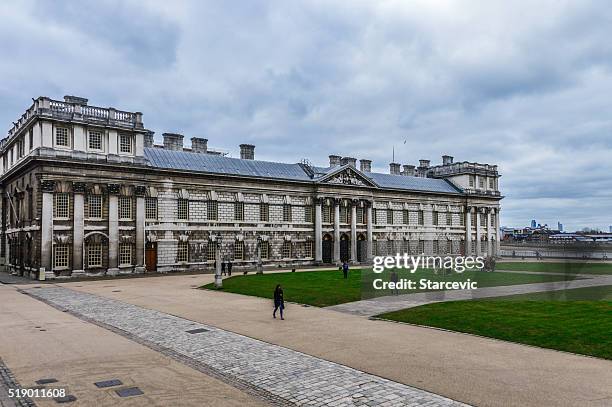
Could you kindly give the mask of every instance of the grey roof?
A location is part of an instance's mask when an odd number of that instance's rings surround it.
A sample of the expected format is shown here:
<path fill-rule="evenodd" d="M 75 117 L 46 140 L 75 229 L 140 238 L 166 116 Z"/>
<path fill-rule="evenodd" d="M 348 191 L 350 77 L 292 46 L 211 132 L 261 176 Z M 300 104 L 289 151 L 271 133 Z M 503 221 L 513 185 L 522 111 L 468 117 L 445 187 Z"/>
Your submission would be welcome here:
<path fill-rule="evenodd" d="M 336 169 L 336 167 L 312 167 L 315 173 L 312 179 L 301 165 L 254 160 L 246 160 L 215 155 L 171 150 L 160 148 L 144 148 L 144 154 L 150 165 L 159 168 L 220 174 L 237 175 L 286 180 L 314 182 Z M 371 179 L 374 183 L 383 188 L 398 189 L 418 191 L 449 193 L 462 193 L 459 189 L 446 180 L 439 179 L 377 173 L 361 173 Z"/>

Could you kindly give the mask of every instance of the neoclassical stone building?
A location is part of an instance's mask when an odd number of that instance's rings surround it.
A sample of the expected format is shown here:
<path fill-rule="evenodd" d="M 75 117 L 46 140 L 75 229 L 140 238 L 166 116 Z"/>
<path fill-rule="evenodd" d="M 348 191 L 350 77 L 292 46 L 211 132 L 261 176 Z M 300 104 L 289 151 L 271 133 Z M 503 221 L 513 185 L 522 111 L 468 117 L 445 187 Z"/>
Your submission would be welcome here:
<path fill-rule="evenodd" d="M 217 250 L 236 267 L 254 267 L 260 260 L 264 266 L 352 263 L 368 263 L 373 255 L 403 253 L 495 255 L 499 249 L 499 174 L 495 165 L 464 162 L 454 163 L 451 156 L 443 156 L 441 165 L 431 166 L 429 160 L 420 160 L 419 166 L 391 163 L 389 173 L 372 173 L 370 161 L 338 156 L 329 155 L 329 165 L 321 168 L 304 162 L 294 164 L 254 160 L 254 145 L 241 144 L 239 160 L 208 148 L 206 139 L 192 137 L 190 148 L 184 148 L 182 134 L 163 133 L 163 146 L 153 144 L 153 133 L 144 127 L 142 113 L 90 106 L 85 98 L 66 96 L 63 102 L 40 96 L 14 124 L 0 144 L 2 232 L 0 262 L 12 272 L 37 278 L 43 273 L 47 279 L 68 276 L 199 270 L 212 270 Z"/>

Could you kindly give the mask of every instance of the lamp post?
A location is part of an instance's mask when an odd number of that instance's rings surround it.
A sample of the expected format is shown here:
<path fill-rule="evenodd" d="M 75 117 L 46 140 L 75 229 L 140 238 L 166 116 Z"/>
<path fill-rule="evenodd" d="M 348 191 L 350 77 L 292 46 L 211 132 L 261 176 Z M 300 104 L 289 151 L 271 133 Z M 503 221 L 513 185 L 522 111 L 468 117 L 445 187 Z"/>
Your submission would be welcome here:
<path fill-rule="evenodd" d="M 259 234 L 257 237 L 257 258 L 256 273 L 259 274 L 263 274 L 263 270 L 261 258 L 261 248 L 262 238 Z"/>
<path fill-rule="evenodd" d="M 221 265 L 221 244 L 222 236 L 219 231 L 215 237 L 215 265 L 216 263 L 215 272 L 215 288 L 222 288 Z"/>

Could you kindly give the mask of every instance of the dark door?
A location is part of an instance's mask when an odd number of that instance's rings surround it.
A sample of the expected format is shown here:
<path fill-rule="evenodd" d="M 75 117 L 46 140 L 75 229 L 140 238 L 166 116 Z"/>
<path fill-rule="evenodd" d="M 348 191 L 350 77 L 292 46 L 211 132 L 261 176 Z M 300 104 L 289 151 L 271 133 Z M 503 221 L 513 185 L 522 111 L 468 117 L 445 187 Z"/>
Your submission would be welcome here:
<path fill-rule="evenodd" d="M 360 262 L 364 262 L 366 258 L 367 242 L 364 240 L 358 240 L 357 245 L 357 261 Z"/>
<path fill-rule="evenodd" d="M 345 235 L 342 235 L 340 242 L 340 260 L 343 262 L 348 262 L 350 259 L 350 242 L 349 238 Z"/>
<path fill-rule="evenodd" d="M 146 244 L 145 257 L 146 272 L 155 272 L 157 269 L 157 242 L 149 242 Z"/>
<path fill-rule="evenodd" d="M 332 263 L 333 241 L 330 236 L 326 236 L 323 240 L 322 245 L 322 259 L 323 263 Z"/>

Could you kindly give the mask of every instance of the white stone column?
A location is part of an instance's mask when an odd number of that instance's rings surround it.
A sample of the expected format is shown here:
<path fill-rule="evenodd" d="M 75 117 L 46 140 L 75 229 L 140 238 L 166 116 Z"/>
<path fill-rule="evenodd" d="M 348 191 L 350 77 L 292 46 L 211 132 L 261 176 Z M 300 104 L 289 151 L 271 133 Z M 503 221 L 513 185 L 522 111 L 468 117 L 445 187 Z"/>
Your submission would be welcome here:
<path fill-rule="evenodd" d="M 476 216 L 476 253 L 477 257 L 482 255 L 481 246 L 481 209 L 477 208 L 476 212 L 475 210 L 474 216 Z"/>
<path fill-rule="evenodd" d="M 373 202 L 367 202 L 367 232 L 366 230 L 367 238 L 367 254 L 366 254 L 368 262 L 372 260 L 373 254 L 373 207 Z"/>
<path fill-rule="evenodd" d="M 145 243 L 145 194 L 146 188 L 143 186 L 138 186 L 135 188 L 136 198 L 136 222 L 135 226 L 136 228 L 135 235 L 136 239 L 135 248 L 136 253 L 135 254 L 135 272 L 140 273 L 145 271 L 144 257 Z"/>
<path fill-rule="evenodd" d="M 351 207 L 351 233 L 350 237 L 351 241 L 351 252 L 350 259 L 351 263 L 356 263 L 357 259 L 357 247 L 356 214 L 356 210 L 358 202 L 359 201 L 353 200 Z"/>
<path fill-rule="evenodd" d="M 498 207 L 495 212 L 495 220 L 496 218 L 495 225 L 495 239 L 496 243 L 495 248 L 495 255 L 499 257 L 500 249 L 500 210 Z"/>
<path fill-rule="evenodd" d="M 339 213 L 340 205 L 340 199 L 334 199 L 334 239 L 333 262 L 337 265 L 340 261 L 340 217 Z"/>
<path fill-rule="evenodd" d="M 55 188 L 55 181 L 46 180 L 41 182 L 42 200 L 41 231 L 41 272 L 45 273 L 46 278 L 53 278 L 54 274 L 52 268 L 53 232 L 53 196 Z"/>
<path fill-rule="evenodd" d="M 487 225 L 486 229 L 487 231 L 487 256 L 492 256 L 493 254 L 493 241 L 491 222 L 492 216 L 495 216 L 492 208 L 487 208 L 487 219 L 486 217 Z"/>
<path fill-rule="evenodd" d="M 472 248 L 471 243 L 472 239 L 471 222 L 472 208 L 469 206 L 466 207 L 465 220 L 465 227 L 466 231 L 465 242 L 465 251 L 464 255 L 467 256 L 472 254 Z"/>
<path fill-rule="evenodd" d="M 318 197 L 315 201 L 315 263 L 322 263 L 322 199 Z"/>
<path fill-rule="evenodd" d="M 73 185 L 74 203 L 73 216 L 73 259 L 72 266 L 73 264 L 72 276 L 76 276 L 84 274 L 83 252 L 84 232 L 84 194 L 86 190 L 86 184 L 78 182 L 74 182 Z"/>
<path fill-rule="evenodd" d="M 107 274 L 111 275 L 115 275 L 119 272 L 118 265 L 118 247 L 119 241 L 118 200 L 118 196 L 120 188 L 120 185 L 116 184 L 109 184 L 108 187 L 109 200 L 108 215 L 108 234 L 109 238 L 108 253 L 108 269 Z"/>

